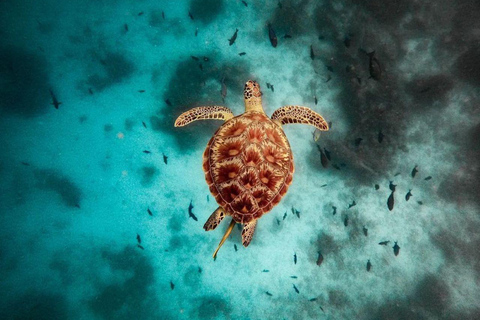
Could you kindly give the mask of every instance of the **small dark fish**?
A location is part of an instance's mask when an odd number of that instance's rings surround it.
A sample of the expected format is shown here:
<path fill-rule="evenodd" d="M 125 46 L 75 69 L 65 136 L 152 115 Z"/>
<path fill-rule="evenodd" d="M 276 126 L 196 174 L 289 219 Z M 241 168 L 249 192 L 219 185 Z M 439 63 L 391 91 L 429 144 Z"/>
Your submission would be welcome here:
<path fill-rule="evenodd" d="M 363 232 L 366 237 L 368 236 L 368 230 L 364 225 L 363 227 Z"/>
<path fill-rule="evenodd" d="M 234 246 L 235 252 L 239 251 L 238 250 L 237 246 L 235 243 Z"/>
<path fill-rule="evenodd" d="M 318 100 L 315 94 L 314 96 L 314 102 L 316 106 L 318 102 Z"/>
<path fill-rule="evenodd" d="M 335 215 L 337 210 L 337 207 L 336 206 L 332 206 L 333 211 L 333 215 Z"/>
<path fill-rule="evenodd" d="M 147 150 L 143 150 L 142 152 L 146 154 L 151 154 L 151 151 Z"/>
<path fill-rule="evenodd" d="M 417 167 L 418 166 L 415 166 L 412 171 L 411 174 L 412 178 L 414 178 L 417 172 L 418 172 Z"/>
<path fill-rule="evenodd" d="M 192 210 L 194 207 L 192 203 L 192 199 L 189 205 L 188 211 L 189 213 L 189 218 L 190 216 L 193 220 L 198 221 L 197 217 L 194 214 Z"/>
<path fill-rule="evenodd" d="M 371 271 L 372 265 L 370 261 L 369 259 L 367 262 L 366 268 L 369 273 L 370 269 Z"/>
<path fill-rule="evenodd" d="M 380 187 L 378 184 L 375 184 L 375 190 L 379 190 L 379 186 Z"/>
<path fill-rule="evenodd" d="M 246 6 L 244 7 L 248 7 L 248 3 L 242 0 L 242 3 Z"/>
<path fill-rule="evenodd" d="M 405 197 L 406 201 L 408 201 L 412 195 L 411 192 L 411 188 L 406 195 Z"/>
<path fill-rule="evenodd" d="M 207 202 L 209 202 L 209 195 L 207 195 Z"/>
<path fill-rule="evenodd" d="M 295 214 L 295 209 L 292 205 L 292 209 L 291 207 L 292 214 Z"/>
<path fill-rule="evenodd" d="M 290 276 L 290 278 L 297 279 L 299 277 L 295 276 Z"/>
<path fill-rule="evenodd" d="M 236 30 L 232 37 L 228 40 L 229 42 L 230 47 L 232 45 L 233 45 L 237 37 L 238 31 L 238 29 L 236 29 Z"/>
<path fill-rule="evenodd" d="M 280 225 L 280 221 L 277 217 L 276 219 L 277 225 Z"/>
<path fill-rule="evenodd" d="M 323 262 L 324 258 L 320 251 L 318 251 L 318 257 L 316 262 L 317 266 L 321 266 L 321 265 Z"/>
<path fill-rule="evenodd" d="M 313 45 L 311 45 L 310 48 L 310 56 L 311 60 L 314 60 L 315 58 L 315 54 L 313 49 Z"/>
<path fill-rule="evenodd" d="M 141 244 L 141 238 L 139 234 L 138 233 L 136 237 L 138 244 Z"/>
<path fill-rule="evenodd" d="M 429 176 L 427 177 L 423 180 L 427 181 L 433 178 L 431 177 L 433 176 Z"/>
<path fill-rule="evenodd" d="M 195 37 L 199 36 L 198 35 L 198 28 L 196 28 L 195 33 Z"/>
<path fill-rule="evenodd" d="M 319 306 L 319 307 L 322 311 L 323 312 L 325 313 L 324 308 L 323 310 L 322 306 Z"/>
<path fill-rule="evenodd" d="M 271 84 L 267 82 L 266 84 L 268 89 L 270 89 L 271 85 Z"/>
<path fill-rule="evenodd" d="M 239 56 L 243 56 L 246 55 L 246 52 L 243 52 L 239 53 Z"/>
<path fill-rule="evenodd" d="M 148 208 L 147 207 L 147 211 L 150 216 L 154 216 L 153 215 L 152 211 Z"/>
<path fill-rule="evenodd" d="M 348 225 L 348 215 L 346 215 L 344 221 L 344 226 L 347 227 Z"/>
<path fill-rule="evenodd" d="M 296 214 L 299 219 L 300 217 L 300 212 L 299 211 L 295 209 L 295 214 Z"/>
<path fill-rule="evenodd" d="M 332 164 L 333 167 L 338 170 L 342 170 L 341 169 L 337 164 Z"/>
<path fill-rule="evenodd" d="M 26 162 L 22 162 L 24 161 L 20 162 L 22 165 L 26 166 L 30 166 L 30 164 Z"/>
<path fill-rule="evenodd" d="M 402 173 L 398 172 L 394 174 L 394 177 L 398 176 Z"/>
<path fill-rule="evenodd" d="M 165 21 L 165 14 L 163 10 L 162 13 L 162 17 Z"/>
<path fill-rule="evenodd" d="M 138 90 L 139 93 L 144 93 L 146 91 L 144 90 Z"/>
<path fill-rule="evenodd" d="M 317 298 L 312 298 L 308 300 L 312 302 L 317 300 Z"/>
<path fill-rule="evenodd" d="M 327 186 L 327 184 L 324 184 L 320 186 L 322 188 Z"/>
<path fill-rule="evenodd" d="M 198 272 L 201 273 L 202 272 L 202 268 L 200 267 L 198 267 Z"/>
<path fill-rule="evenodd" d="M 356 203 L 353 199 L 353 201 L 350 205 L 349 203 L 348 209 L 349 209 L 357 204 Z"/>
<path fill-rule="evenodd" d="M 199 58 L 195 56 L 191 56 L 192 59 L 196 61 L 199 61 Z"/>
<path fill-rule="evenodd" d="M 377 243 L 380 245 L 385 245 L 383 246 L 389 245 L 387 244 L 391 241 L 384 241 Z"/>
<path fill-rule="evenodd" d="M 268 296 L 272 296 L 272 294 L 267 291 L 265 292 Z"/>
<path fill-rule="evenodd" d="M 209 58 L 205 56 L 204 55 L 203 60 L 206 62 L 210 61 L 209 60 Z"/>
<path fill-rule="evenodd" d="M 192 21 L 193 19 L 194 21 L 194 18 L 191 12 L 189 10 L 188 14 Z"/>
<path fill-rule="evenodd" d="M 287 216 L 287 212 L 285 212 L 283 218 L 284 221 Z"/>
<path fill-rule="evenodd" d="M 393 247 L 392 247 L 394 251 L 395 256 L 398 256 L 400 249 L 400 248 L 397 243 L 398 242 L 395 242 Z"/>
<path fill-rule="evenodd" d="M 331 160 L 331 155 L 329 151 L 325 148 L 324 147 L 324 151 L 326 156 L 329 161 Z"/>
<path fill-rule="evenodd" d="M 75 207 L 80 209 L 80 205 L 79 204 L 75 204 Z"/>
<path fill-rule="evenodd" d="M 224 101 L 227 94 L 227 89 L 226 85 L 224 81 L 225 81 L 225 77 L 223 77 L 221 83 L 221 92 L 222 100 Z"/>
<path fill-rule="evenodd" d="M 271 91 L 274 92 L 274 86 L 273 83 L 270 87 Z"/>
<path fill-rule="evenodd" d="M 358 147 L 363 139 L 364 138 L 356 138 L 354 142 L 356 147 Z"/>
<path fill-rule="evenodd" d="M 54 109 L 58 109 L 60 104 L 62 104 L 62 102 L 59 102 L 55 95 L 51 89 L 49 89 L 50 94 L 52 99 L 52 103 L 51 104 L 56 108 Z"/>
<path fill-rule="evenodd" d="M 394 192 L 392 191 L 387 201 L 387 205 L 389 210 L 392 211 L 394 206 Z"/>
<path fill-rule="evenodd" d="M 270 271 L 267 269 L 264 269 L 261 271 L 265 273 L 268 272 Z"/>
<path fill-rule="evenodd" d="M 328 83 L 332 78 L 330 74 L 327 75 L 327 81 L 326 79 L 325 83 Z"/>
<path fill-rule="evenodd" d="M 324 168 L 327 168 L 328 166 L 328 159 L 325 154 L 319 146 L 318 148 L 320 152 L 321 163 Z"/>
<path fill-rule="evenodd" d="M 143 124 L 144 128 L 147 128 L 146 123 L 142 121 L 142 126 Z"/>
<path fill-rule="evenodd" d="M 200 64 L 199 65 L 200 70 L 204 71 L 203 70 L 203 66 L 204 65 Z"/>
<path fill-rule="evenodd" d="M 163 155 L 163 159 L 165 164 L 169 164 L 167 163 L 168 161 L 168 155 L 167 157 L 164 153 Z"/>
<path fill-rule="evenodd" d="M 371 52 L 366 54 L 369 56 L 369 70 L 371 78 L 372 78 L 377 81 L 381 79 L 382 73 L 382 69 L 380 64 L 378 60 L 375 56 L 375 51 Z"/>
<path fill-rule="evenodd" d="M 344 39 L 344 43 L 345 47 L 349 48 L 351 43 L 351 40 L 347 35 Z"/>
<path fill-rule="evenodd" d="M 89 94 L 93 95 L 93 91 L 90 87 L 88 90 Z"/>
<path fill-rule="evenodd" d="M 138 16 L 142 16 L 144 14 L 143 10 L 142 12 L 140 12 L 139 11 Z"/>
<path fill-rule="evenodd" d="M 297 294 L 299 293 L 299 291 L 297 287 L 296 288 L 295 284 L 293 284 L 293 287 Z"/>
<path fill-rule="evenodd" d="M 288 34 L 285 34 L 283 38 L 286 39 L 292 38 L 292 36 Z"/>
<path fill-rule="evenodd" d="M 356 78 L 359 85 L 361 85 L 362 81 L 361 82 L 361 77 L 359 77 L 357 76 Z"/>
<path fill-rule="evenodd" d="M 170 282 L 170 286 L 171 290 L 174 290 L 175 285 L 174 284 L 171 280 Z"/>
<path fill-rule="evenodd" d="M 277 46 L 277 38 L 274 30 L 271 25 L 272 24 L 268 24 L 269 38 L 271 43 L 274 48 Z"/>
<path fill-rule="evenodd" d="M 421 201 L 417 201 L 417 202 L 419 205 L 423 205 L 423 202 Z"/>
<path fill-rule="evenodd" d="M 144 247 L 139 244 L 137 244 L 137 247 L 141 249 L 142 250 L 144 250 Z"/>
<path fill-rule="evenodd" d="M 393 184 L 393 181 L 390 181 L 389 185 L 389 189 L 393 192 L 395 192 L 396 188 L 396 185 Z"/>
<path fill-rule="evenodd" d="M 124 28 L 125 32 L 128 32 L 129 31 L 128 27 L 128 24 L 124 24 Z"/>
<path fill-rule="evenodd" d="M 380 130 L 378 134 L 378 142 L 381 143 L 382 143 L 384 136 L 384 135 L 381 130 Z"/>
<path fill-rule="evenodd" d="M 172 104 L 169 99 L 166 99 L 165 102 L 168 106 L 172 106 Z"/>
<path fill-rule="evenodd" d="M 331 120 L 330 122 L 328 122 L 329 129 L 331 130 L 332 128 L 332 124 L 333 124 Z"/>
<path fill-rule="evenodd" d="M 294 264 L 298 263 L 297 262 L 297 256 L 295 252 L 294 254 Z"/>

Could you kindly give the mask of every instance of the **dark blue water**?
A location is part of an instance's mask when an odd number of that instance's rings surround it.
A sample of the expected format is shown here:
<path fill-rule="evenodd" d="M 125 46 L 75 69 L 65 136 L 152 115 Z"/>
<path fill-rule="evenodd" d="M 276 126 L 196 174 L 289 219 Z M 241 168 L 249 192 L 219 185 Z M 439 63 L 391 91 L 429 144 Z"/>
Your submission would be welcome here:
<path fill-rule="evenodd" d="M 0 319 L 480 319 L 480 88 L 480 4 L 476 1 L 244 1 L 12 1 L 0 1 Z M 182 128 L 173 128 L 175 118 L 190 108 L 208 105 L 227 106 L 236 116 L 244 112 L 243 87 L 249 78 L 260 82 L 266 115 L 285 105 L 308 106 L 323 116 L 332 128 L 321 133 L 311 126 L 295 124 L 282 126 L 292 147 L 296 170 L 289 192 L 274 209 L 259 220 L 249 248 L 242 247 L 240 228 L 235 228 L 214 261 L 211 256 L 231 220 L 227 218 L 215 231 L 205 232 L 202 225 L 218 206 L 208 189 L 201 166 L 205 146 L 222 121 L 199 121 Z M 278 39 L 276 48 L 270 42 L 268 23 Z M 237 39 L 228 45 L 237 28 Z M 222 98 L 222 80 L 227 94 Z"/>

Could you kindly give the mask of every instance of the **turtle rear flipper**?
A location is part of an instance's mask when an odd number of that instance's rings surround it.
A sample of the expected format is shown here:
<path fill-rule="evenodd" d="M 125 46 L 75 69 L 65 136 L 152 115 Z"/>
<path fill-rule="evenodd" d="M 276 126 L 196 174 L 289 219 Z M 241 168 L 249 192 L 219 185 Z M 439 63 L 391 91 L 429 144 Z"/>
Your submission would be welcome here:
<path fill-rule="evenodd" d="M 234 117 L 234 116 L 231 110 L 225 107 L 221 106 L 204 106 L 200 107 L 197 107 L 189 110 L 183 113 L 176 119 L 174 127 L 181 127 L 189 124 L 197 120 L 211 119 L 222 120 L 226 121 Z"/>
<path fill-rule="evenodd" d="M 220 206 L 213 212 L 204 225 L 204 230 L 207 231 L 214 230 L 220 223 L 226 215 L 225 209 Z"/>
<path fill-rule="evenodd" d="M 242 232 L 242 243 L 244 247 L 247 247 L 250 243 L 253 237 L 254 232 L 256 227 L 257 221 L 257 219 L 254 220 L 244 225 Z"/>
<path fill-rule="evenodd" d="M 275 111 L 272 115 L 271 119 L 280 124 L 298 123 L 311 125 L 317 128 L 322 131 L 328 131 L 329 129 L 327 122 L 323 118 L 323 117 L 314 111 L 309 108 L 300 106 L 283 106 Z"/>

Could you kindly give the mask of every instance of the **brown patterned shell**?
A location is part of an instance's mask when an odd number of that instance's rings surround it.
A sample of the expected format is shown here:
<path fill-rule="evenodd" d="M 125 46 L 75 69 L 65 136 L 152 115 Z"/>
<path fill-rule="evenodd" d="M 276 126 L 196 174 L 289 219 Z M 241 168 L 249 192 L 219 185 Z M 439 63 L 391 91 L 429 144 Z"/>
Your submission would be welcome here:
<path fill-rule="evenodd" d="M 277 205 L 285 194 L 292 181 L 294 170 L 293 157 L 289 143 L 282 129 L 263 113 L 257 112 L 249 112 L 233 118 L 223 124 L 217 131 L 209 142 L 204 153 L 203 166 L 207 183 L 211 192 L 220 206 L 224 207 L 237 223 L 246 223 L 259 218 Z"/>

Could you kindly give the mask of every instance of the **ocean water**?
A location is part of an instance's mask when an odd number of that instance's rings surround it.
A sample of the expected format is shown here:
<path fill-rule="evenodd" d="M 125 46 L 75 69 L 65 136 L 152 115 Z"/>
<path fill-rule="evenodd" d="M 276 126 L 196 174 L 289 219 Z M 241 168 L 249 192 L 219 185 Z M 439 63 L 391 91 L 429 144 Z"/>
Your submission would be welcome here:
<path fill-rule="evenodd" d="M 480 319 L 480 5 L 478 1 L 356 1 L 254 1 L 198 0 L 186 1 L 53 1 L 2 0 L 0 10 L 0 319 Z M 261 84 L 266 115 L 285 105 L 309 106 L 332 124 L 329 132 L 317 132 L 312 126 L 293 124 L 282 126 L 292 146 L 296 169 L 291 186 L 282 201 L 259 220 L 251 245 L 244 249 L 239 228 L 235 228 L 214 260 L 212 255 L 228 225 L 229 217 L 214 231 L 204 232 L 203 224 L 218 205 L 210 194 L 201 165 L 204 147 L 222 122 L 217 120 L 198 121 L 179 129 L 173 123 L 184 110 L 203 105 L 224 105 L 236 115 L 244 113 L 243 86 L 249 78 Z M 270 44 L 268 23 L 277 36 L 278 46 Z M 228 91 L 222 98 L 222 81 Z M 228 45 L 237 28 L 237 39 Z M 400 249 L 395 256 L 395 241 Z"/>

